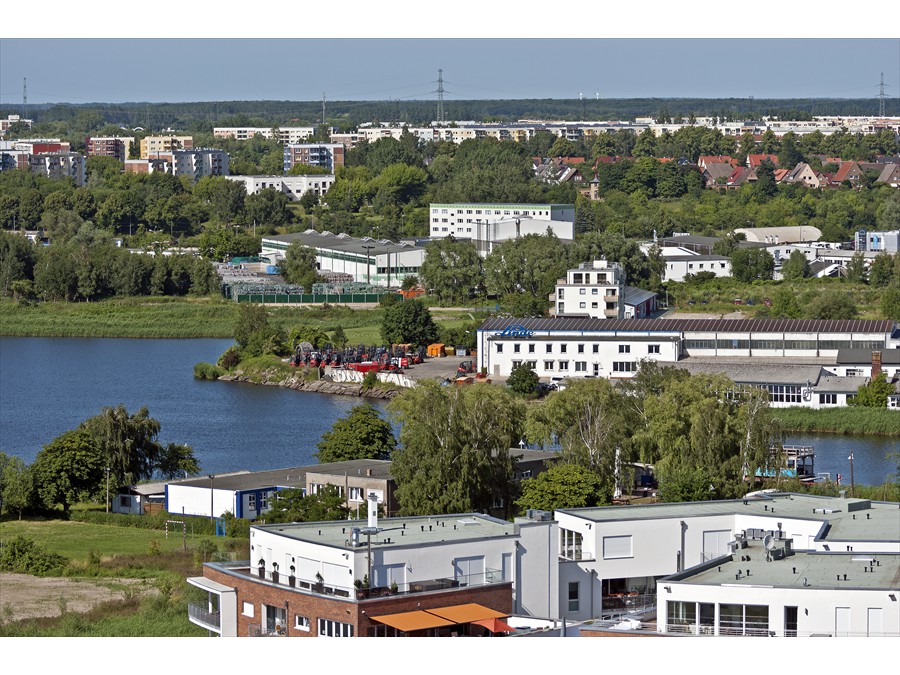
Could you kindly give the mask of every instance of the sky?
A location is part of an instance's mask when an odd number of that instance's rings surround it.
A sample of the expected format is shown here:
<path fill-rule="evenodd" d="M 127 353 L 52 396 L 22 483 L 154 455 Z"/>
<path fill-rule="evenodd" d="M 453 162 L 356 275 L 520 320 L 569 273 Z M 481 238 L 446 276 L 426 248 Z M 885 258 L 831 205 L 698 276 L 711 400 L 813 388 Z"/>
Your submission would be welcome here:
<path fill-rule="evenodd" d="M 54 7 L 55 21 L 0 26 L 0 107 L 21 107 L 26 79 L 28 103 L 155 102 L 258 100 L 437 100 L 438 70 L 443 70 L 444 99 L 689 97 L 824 98 L 877 98 L 883 72 L 887 97 L 900 96 L 900 12 L 889 1 L 869 0 L 865 18 L 845 11 L 836 22 L 830 12 L 786 7 L 749 17 L 724 9 L 714 21 L 707 12 L 685 10 L 685 4 L 648 0 L 629 6 L 570 8 L 558 16 L 551 5 L 464 0 L 436 7 L 408 0 L 376 5 L 349 0 L 309 18 L 304 3 L 269 0 L 256 21 L 247 6 L 197 0 L 191 3 L 157 0 L 151 10 L 128 10 L 107 0 L 91 0 Z"/>

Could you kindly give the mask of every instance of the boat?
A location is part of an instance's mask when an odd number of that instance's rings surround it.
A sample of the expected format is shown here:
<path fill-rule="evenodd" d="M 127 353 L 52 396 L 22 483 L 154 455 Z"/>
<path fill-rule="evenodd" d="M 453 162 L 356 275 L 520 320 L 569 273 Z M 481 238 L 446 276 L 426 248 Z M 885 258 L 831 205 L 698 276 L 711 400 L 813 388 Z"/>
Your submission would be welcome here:
<path fill-rule="evenodd" d="M 814 465 L 815 450 L 810 446 L 782 446 L 780 450 L 782 457 L 778 459 L 779 449 L 773 446 L 769 451 L 774 464 L 783 464 L 783 468 L 777 471 L 779 477 L 796 478 L 805 483 L 821 481 L 815 472 Z M 760 479 L 776 478 L 776 469 L 771 469 L 762 470 L 757 468 L 756 477 Z"/>

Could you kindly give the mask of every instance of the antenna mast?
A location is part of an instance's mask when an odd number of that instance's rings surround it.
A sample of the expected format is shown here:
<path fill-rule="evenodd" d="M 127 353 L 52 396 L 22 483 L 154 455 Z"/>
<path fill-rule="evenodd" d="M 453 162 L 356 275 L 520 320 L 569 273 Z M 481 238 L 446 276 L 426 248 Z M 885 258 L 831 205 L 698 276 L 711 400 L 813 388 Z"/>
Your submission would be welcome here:
<path fill-rule="evenodd" d="M 437 91 L 438 99 L 437 120 L 439 124 L 444 124 L 444 101 L 443 99 L 444 93 L 442 73 L 442 69 L 439 69 L 438 87 Z"/>
<path fill-rule="evenodd" d="M 27 119 L 27 78 L 23 78 L 23 119 Z"/>
<path fill-rule="evenodd" d="M 325 93 L 323 90 L 322 99 L 322 120 L 323 134 L 325 131 L 325 127 L 326 121 L 325 123 L 326 107 L 326 98 Z"/>

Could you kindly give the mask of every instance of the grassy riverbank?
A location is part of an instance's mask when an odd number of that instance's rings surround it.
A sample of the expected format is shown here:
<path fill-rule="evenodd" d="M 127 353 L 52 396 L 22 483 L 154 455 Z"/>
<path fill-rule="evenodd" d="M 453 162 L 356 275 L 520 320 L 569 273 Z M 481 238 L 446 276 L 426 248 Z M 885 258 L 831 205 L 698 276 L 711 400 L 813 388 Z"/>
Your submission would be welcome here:
<path fill-rule="evenodd" d="M 8 300 L 0 300 L 0 335 L 28 337 L 166 338 L 231 338 L 238 313 L 237 304 L 220 298 L 205 297 L 199 298 L 140 297 L 136 298 L 120 298 L 90 303 L 43 302 L 32 305 L 21 304 Z M 383 310 L 379 307 L 356 309 L 344 306 L 288 307 L 268 307 L 271 323 L 287 331 L 293 326 L 301 324 L 314 325 L 330 333 L 340 324 L 351 343 L 376 344 L 381 342 L 380 332 Z M 434 320 L 441 326 L 454 327 L 472 320 L 466 311 L 433 309 Z"/>
<path fill-rule="evenodd" d="M 874 408 L 846 407 L 848 408 L 828 409 L 786 408 L 773 410 L 773 416 L 781 420 L 783 428 L 787 431 L 810 433 L 859 434 L 880 435 L 900 435 L 900 411 L 893 411 L 886 408 Z"/>

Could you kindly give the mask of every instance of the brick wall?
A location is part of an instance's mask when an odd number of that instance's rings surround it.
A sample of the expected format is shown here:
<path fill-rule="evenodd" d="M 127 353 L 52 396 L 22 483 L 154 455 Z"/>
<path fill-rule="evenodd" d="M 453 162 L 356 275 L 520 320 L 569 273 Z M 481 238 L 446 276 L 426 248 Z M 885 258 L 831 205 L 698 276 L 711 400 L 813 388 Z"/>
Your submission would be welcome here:
<path fill-rule="evenodd" d="M 234 575 L 204 566 L 204 577 L 236 589 L 238 625 L 237 637 L 249 636 L 251 625 L 262 625 L 265 621 L 262 604 L 284 608 L 287 601 L 287 635 L 291 637 L 316 637 L 319 618 L 352 625 L 356 636 L 367 636 L 371 627 L 383 625 L 373 621 L 368 617 L 471 603 L 477 603 L 508 615 L 512 613 L 512 584 L 508 583 L 408 595 L 400 595 L 362 601 L 318 595 L 280 585 L 275 585 L 241 575 Z M 310 623 L 310 631 L 295 630 L 295 614 L 307 617 Z M 244 601 L 254 604 L 254 617 L 245 616 L 242 611 Z"/>

